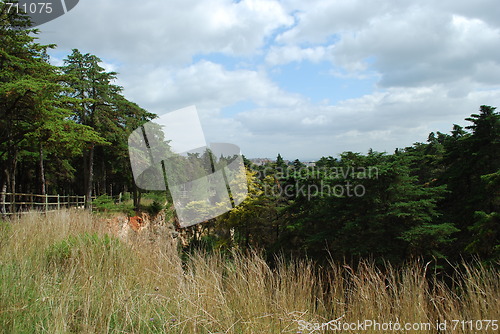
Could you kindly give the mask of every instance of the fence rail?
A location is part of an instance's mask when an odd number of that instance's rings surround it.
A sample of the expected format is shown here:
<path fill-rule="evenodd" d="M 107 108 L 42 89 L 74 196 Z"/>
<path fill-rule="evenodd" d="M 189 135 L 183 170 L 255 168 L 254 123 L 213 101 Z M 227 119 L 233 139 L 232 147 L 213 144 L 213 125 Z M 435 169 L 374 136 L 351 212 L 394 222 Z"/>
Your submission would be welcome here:
<path fill-rule="evenodd" d="M 35 210 L 46 212 L 55 211 L 64 208 L 74 207 L 83 208 L 86 201 L 86 196 L 72 195 L 42 195 L 36 194 L 16 193 L 0 192 L 0 215 L 7 215 L 20 214 Z"/>

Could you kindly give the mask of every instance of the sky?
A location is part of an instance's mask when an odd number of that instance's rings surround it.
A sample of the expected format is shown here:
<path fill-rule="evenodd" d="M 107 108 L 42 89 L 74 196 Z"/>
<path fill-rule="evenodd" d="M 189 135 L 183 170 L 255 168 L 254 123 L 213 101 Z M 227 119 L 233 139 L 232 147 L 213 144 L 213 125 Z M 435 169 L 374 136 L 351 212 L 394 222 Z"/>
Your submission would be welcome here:
<path fill-rule="evenodd" d="M 279 152 L 285 159 L 316 160 L 323 156 L 335 156 L 345 151 L 367 153 L 369 149 L 390 153 L 418 142 L 425 142 L 430 131 L 449 132 L 454 124 L 467 125 L 465 118 L 479 110 L 480 105 L 498 106 L 500 101 L 500 8 L 496 0 L 430 0 L 414 1 L 392 0 L 365 1 L 355 0 L 239 0 L 171 0 L 165 1 L 143 0 L 81 0 L 79 4 L 65 15 L 40 26 L 40 42 L 58 44 L 50 53 L 53 64 L 62 65 L 63 59 L 74 49 L 99 56 L 106 70 L 118 72 L 117 84 L 124 86 L 124 96 L 149 111 L 160 115 L 193 105 L 198 109 L 207 142 L 226 142 L 238 145 L 246 157 L 275 158 Z"/>

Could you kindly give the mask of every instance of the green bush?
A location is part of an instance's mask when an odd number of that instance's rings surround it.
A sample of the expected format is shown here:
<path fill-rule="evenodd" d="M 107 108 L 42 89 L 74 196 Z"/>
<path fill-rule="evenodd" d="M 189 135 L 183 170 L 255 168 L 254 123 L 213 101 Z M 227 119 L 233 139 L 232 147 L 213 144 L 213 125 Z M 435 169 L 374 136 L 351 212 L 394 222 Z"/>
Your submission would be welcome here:
<path fill-rule="evenodd" d="M 156 216 L 163 208 L 164 210 L 164 205 L 159 202 L 155 200 L 147 208 L 147 212 L 152 216 Z"/>
<path fill-rule="evenodd" d="M 150 199 L 159 203 L 162 203 L 166 201 L 165 192 L 163 191 L 156 191 L 152 192 L 143 193 L 143 195 L 142 195 L 144 199 Z"/>
<path fill-rule="evenodd" d="M 131 200 L 132 197 L 131 196 L 130 192 L 124 192 L 123 194 L 122 192 L 122 196 L 121 200 L 123 201 L 126 201 Z"/>
<path fill-rule="evenodd" d="M 134 215 L 133 207 L 133 203 L 125 203 L 126 199 L 122 195 L 122 203 L 116 203 L 114 198 L 105 194 L 96 198 L 92 203 L 94 210 L 101 212 L 122 212 L 128 215 Z M 126 193 L 130 198 L 130 193 Z"/>
<path fill-rule="evenodd" d="M 94 208 L 100 211 L 106 211 L 114 209 L 115 204 L 113 199 L 112 197 L 105 194 L 100 196 L 93 200 L 92 205 Z"/>

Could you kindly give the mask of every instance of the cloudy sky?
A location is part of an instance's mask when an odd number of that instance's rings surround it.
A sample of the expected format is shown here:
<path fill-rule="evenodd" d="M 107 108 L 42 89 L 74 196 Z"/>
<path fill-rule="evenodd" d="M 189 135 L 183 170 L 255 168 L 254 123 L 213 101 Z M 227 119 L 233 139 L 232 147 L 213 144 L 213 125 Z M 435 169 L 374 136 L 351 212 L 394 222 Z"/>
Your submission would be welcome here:
<path fill-rule="evenodd" d="M 239 145 L 247 157 L 275 157 L 279 151 L 286 159 L 312 160 L 350 150 L 365 153 L 370 149 L 392 153 L 394 149 L 425 141 L 430 131 L 450 132 L 453 123 L 466 125 L 464 118 L 477 111 L 482 104 L 500 106 L 500 8 L 496 0 L 432 0 L 412 1 L 390 0 L 371 1 L 349 0 L 240 0 L 161 0 L 82 0 L 75 8 L 64 16 L 39 27 L 41 43 L 56 43 L 59 47 L 51 53 L 53 63 L 60 64 L 73 48 L 100 56 L 106 69 L 117 71 L 125 96 L 151 112 L 161 114 L 191 105 L 197 105 L 208 142 L 229 142 Z"/>

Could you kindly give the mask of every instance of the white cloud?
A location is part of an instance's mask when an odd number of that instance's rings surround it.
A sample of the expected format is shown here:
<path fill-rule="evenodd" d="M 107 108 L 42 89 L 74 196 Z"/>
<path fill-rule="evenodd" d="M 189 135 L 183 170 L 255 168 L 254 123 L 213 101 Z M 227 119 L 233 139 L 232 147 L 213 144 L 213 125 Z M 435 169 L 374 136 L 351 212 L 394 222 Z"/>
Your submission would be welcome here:
<path fill-rule="evenodd" d="M 85 52 L 90 52 L 100 55 L 105 54 L 110 58 L 119 59 L 129 65 L 139 62 L 176 65 L 188 63 L 193 55 L 221 52 L 231 55 L 251 55 L 261 48 L 266 37 L 279 27 L 293 24 L 293 18 L 285 12 L 279 2 L 271 0 L 247 0 L 236 3 L 229 0 L 209 0 L 205 1 L 187 0 L 165 1 L 134 1 L 130 0 L 110 1 L 87 0 L 83 1 L 68 14 L 41 27 L 47 33 L 41 37 L 44 41 L 56 36 L 59 47 L 66 49 L 78 48 Z"/>
<path fill-rule="evenodd" d="M 485 5 L 465 14 L 465 8 L 472 8 L 461 1 L 447 2 L 437 5 L 429 0 L 414 4 L 389 0 L 362 4 L 358 1 L 341 0 L 333 2 L 320 2 L 315 6 L 303 7 L 297 16 L 298 22 L 295 26 L 279 35 L 277 39 L 283 46 L 271 49 L 268 59 L 271 64 L 280 64 L 293 61 L 322 59 L 332 61 L 332 65 L 357 76 L 366 71 L 374 71 L 380 73 L 380 85 L 386 87 L 429 85 L 452 82 L 465 77 L 474 82 L 491 84 L 491 77 L 485 73 L 484 68 L 496 69 L 500 63 L 500 30 L 499 25 L 491 23 L 489 10 L 498 7 L 493 1 L 482 1 Z M 305 56 L 313 50 L 322 51 L 327 49 L 332 52 L 316 52 L 314 58 Z M 327 45 L 313 46 L 316 43 L 330 43 Z M 500 14 L 499 9 L 492 10 Z"/>
<path fill-rule="evenodd" d="M 174 110 L 188 105 L 195 104 L 206 109 L 220 109 L 234 104 L 241 101 L 252 100 L 256 105 L 265 106 L 272 106 L 289 107 L 294 105 L 300 100 L 298 95 L 285 92 L 269 79 L 265 72 L 241 69 L 232 71 L 225 69 L 222 65 L 203 60 L 186 67 L 177 69 L 155 68 L 145 72 L 141 69 L 133 74 L 135 75 L 128 80 L 132 83 L 141 81 L 143 83 L 136 85 L 125 83 L 128 88 L 125 93 L 137 100 L 143 100 L 152 111 L 162 113 Z"/>
<path fill-rule="evenodd" d="M 392 88 L 384 92 L 378 92 L 354 99 L 347 100 L 335 106 L 318 106 L 304 102 L 295 108 L 290 109 L 280 108 L 260 108 L 239 115 L 236 119 L 256 138 L 260 138 L 258 148 L 273 152 L 297 152 L 296 145 L 303 145 L 307 147 L 306 151 L 300 152 L 302 156 L 312 157 L 338 153 L 345 150 L 365 152 L 370 148 L 382 151 L 391 151 L 398 147 L 406 147 L 417 141 L 425 141 L 429 132 L 433 131 L 450 132 L 453 123 L 465 124 L 464 118 L 478 110 L 480 104 L 494 105 L 500 98 L 500 89 L 474 92 L 458 99 L 449 97 L 447 88 L 439 84 L 431 87 L 421 88 Z M 277 145 L 273 139 L 288 138 L 288 145 L 284 147 Z M 249 146 L 251 152 L 257 151 L 255 142 Z"/>
<path fill-rule="evenodd" d="M 209 141 L 229 141 L 241 146 L 247 156 L 275 156 L 279 151 L 288 158 L 311 158 L 335 154 L 345 150 L 366 152 L 370 148 L 389 151 L 425 140 L 430 130 L 448 132 L 454 122 L 464 124 L 463 119 L 478 109 L 481 104 L 497 105 L 500 98 L 500 34 L 499 7 L 494 0 L 463 1 L 457 0 L 407 2 L 392 0 L 369 2 L 358 0 L 282 0 L 244 0 L 237 2 L 226 0 L 197 0 L 153 1 L 111 0 L 105 1 L 85 0 L 66 15 L 41 27 L 41 43 L 55 43 L 68 54 L 72 48 L 95 54 L 105 60 L 106 69 L 119 72 L 119 84 L 124 85 L 126 96 L 152 112 L 163 113 L 194 104 L 199 108 Z M 308 94 L 320 83 L 303 80 L 295 84 L 297 93 L 287 92 L 269 73 L 286 69 L 281 64 L 309 62 L 319 67 L 329 61 L 330 67 L 321 67 L 322 73 L 329 73 L 337 79 L 379 79 L 377 90 L 336 104 L 314 103 Z M 223 109 L 248 100 L 251 106 L 232 116 L 224 115 Z M 216 54 L 221 59 L 206 56 Z"/>
<path fill-rule="evenodd" d="M 298 23 L 294 28 L 286 31 L 278 36 L 277 41 L 284 44 L 307 43 L 323 43 L 327 41 L 330 36 L 360 29 L 362 27 L 368 25 L 371 19 L 375 17 L 380 16 L 392 11 L 397 11 L 402 1 L 384 0 L 386 1 L 369 2 L 358 0 L 340 0 L 336 1 L 317 1 L 311 2 L 287 1 L 290 10 L 298 10 L 296 16 Z"/>
<path fill-rule="evenodd" d="M 325 46 L 319 46 L 306 48 L 302 48 L 294 45 L 292 46 L 289 45 L 285 46 L 275 46 L 271 47 L 266 56 L 266 62 L 271 65 L 278 65 L 285 64 L 293 62 L 300 62 L 306 60 L 315 63 L 328 59 L 332 60 L 331 54 L 332 52 L 333 46 L 323 47 Z"/>

